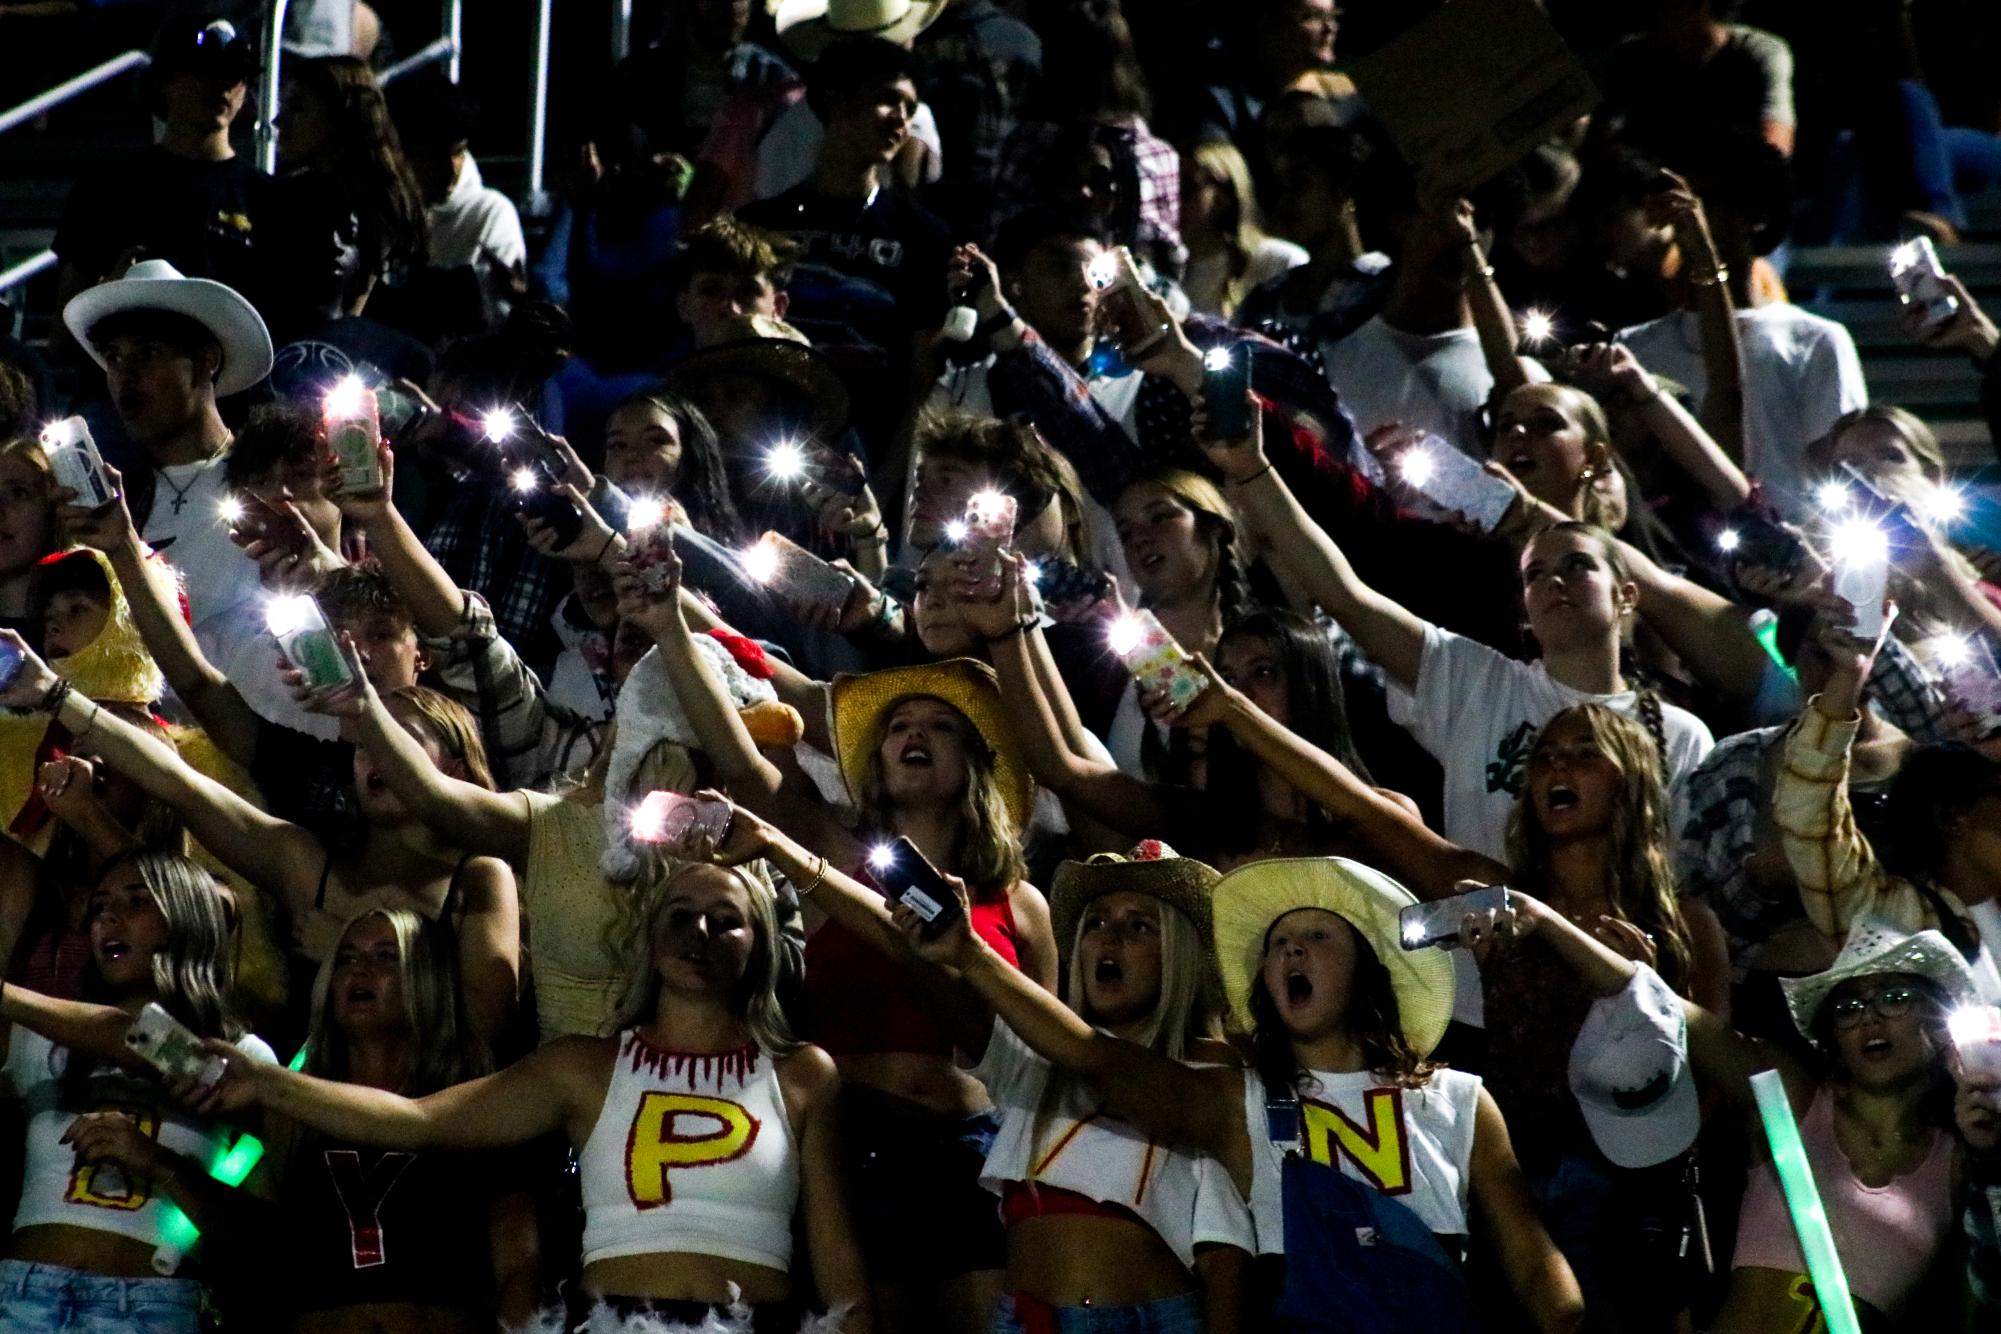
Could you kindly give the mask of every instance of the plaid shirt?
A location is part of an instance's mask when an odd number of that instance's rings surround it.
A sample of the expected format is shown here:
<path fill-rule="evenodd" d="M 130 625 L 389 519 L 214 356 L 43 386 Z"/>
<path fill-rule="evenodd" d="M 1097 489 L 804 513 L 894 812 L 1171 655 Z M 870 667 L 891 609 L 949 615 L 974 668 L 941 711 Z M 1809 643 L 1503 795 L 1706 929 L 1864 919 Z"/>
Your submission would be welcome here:
<path fill-rule="evenodd" d="M 912 49 L 920 70 L 919 90 L 938 121 L 941 138 L 947 146 L 941 179 L 925 196 L 925 203 L 967 233 L 986 227 L 988 201 L 993 199 L 1004 147 L 1016 128 L 1023 99 L 1042 69 L 1041 41 L 1032 29 L 1000 12 L 990 0 L 958 0 L 919 36 Z"/>
<path fill-rule="evenodd" d="M 1772 781 L 1787 727 L 1775 726 L 1738 733 L 1721 741 L 1690 776 L 1685 792 L 1689 816 L 1680 834 L 1675 863 L 1682 894 L 1713 909 L 1728 936 L 1735 977 L 1741 982 L 1748 973 L 1749 951 L 1799 914 L 1797 897 L 1756 883 L 1746 871 L 1746 861 L 1756 851 L 1759 816 L 1771 803 Z M 1942 726 L 1945 705 L 1936 685 L 1909 651 L 1892 638 L 1878 655 L 1868 684 L 1876 712 L 1917 740 L 1926 740 L 1925 728 Z"/>
<path fill-rule="evenodd" d="M 1178 251 L 1182 244 L 1179 231 L 1180 155 L 1172 145 L 1154 135 L 1143 120 L 1136 119 L 1115 128 L 1130 138 L 1138 176 L 1138 219 L 1133 241 L 1136 248 L 1156 244 Z M 1021 124 L 1004 144 L 993 196 L 995 209 L 989 234 L 1006 218 L 1046 198 L 1051 156 L 1070 128 L 1050 121 Z"/>
<path fill-rule="evenodd" d="M 498 790 L 524 789 L 547 790 L 560 781 L 580 776 L 595 759 L 610 727 L 607 721 L 583 718 L 549 700 L 540 678 L 530 670 L 498 630 L 492 610 L 481 595 L 467 591 L 464 615 L 447 640 L 430 645 L 445 655 L 437 674 L 446 688 L 476 716 Z"/>
<path fill-rule="evenodd" d="M 1832 720 L 1810 702 L 1785 738 L 1773 796 L 1774 818 L 1808 918 L 1828 939 L 1843 940 L 1854 921 L 1866 917 L 1883 920 L 1906 932 L 1936 928 L 1963 948 L 1980 937 L 1959 897 L 1943 887 L 1919 885 L 1887 871 L 1856 824 L 1848 792 L 1850 752 L 1860 719 Z"/>
<path fill-rule="evenodd" d="M 529 547 L 509 499 L 487 478 L 452 465 L 448 470 L 453 482 L 445 508 L 425 538 L 425 546 L 457 585 L 487 598 L 501 635 L 537 670 L 549 670 L 561 648 L 549 621 L 570 583 L 561 563 L 542 557 Z"/>

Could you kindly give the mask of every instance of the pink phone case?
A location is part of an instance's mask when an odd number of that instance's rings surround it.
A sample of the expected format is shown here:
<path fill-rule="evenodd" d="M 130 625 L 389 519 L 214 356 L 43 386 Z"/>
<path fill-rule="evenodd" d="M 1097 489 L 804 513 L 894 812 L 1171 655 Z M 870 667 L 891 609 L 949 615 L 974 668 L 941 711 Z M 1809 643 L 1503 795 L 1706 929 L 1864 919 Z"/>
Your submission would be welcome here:
<path fill-rule="evenodd" d="M 706 834 L 719 843 L 727 836 L 733 814 L 731 806 L 725 802 L 663 791 L 649 793 L 632 817 L 632 833 L 635 840 L 677 847 L 687 847 L 697 834 Z"/>
<path fill-rule="evenodd" d="M 1165 691 L 1176 709 L 1187 708 L 1209 684 L 1191 658 L 1166 630 L 1151 611 L 1142 610 L 1132 614 L 1138 630 L 1138 642 L 1120 656 L 1135 679 L 1144 689 Z"/>

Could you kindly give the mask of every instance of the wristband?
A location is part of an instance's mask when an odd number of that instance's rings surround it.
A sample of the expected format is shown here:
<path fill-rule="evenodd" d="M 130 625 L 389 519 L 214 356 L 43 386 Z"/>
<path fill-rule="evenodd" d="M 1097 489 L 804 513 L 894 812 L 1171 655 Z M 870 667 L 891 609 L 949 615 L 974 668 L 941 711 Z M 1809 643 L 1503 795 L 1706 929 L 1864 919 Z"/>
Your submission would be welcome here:
<path fill-rule="evenodd" d="M 996 634 L 984 637 L 982 642 L 989 645 L 994 644 L 1019 635 L 1023 635 L 1038 624 L 1036 618 L 1030 617 L 1017 622 L 1008 629 Z"/>
<path fill-rule="evenodd" d="M 1730 271 L 1727 265 L 1719 264 L 1705 275 L 1688 274 L 1687 279 L 1691 285 L 1700 288 L 1718 287 L 1727 282 L 1730 276 Z"/>
<path fill-rule="evenodd" d="M 51 685 L 35 707 L 35 711 L 53 716 L 58 714 L 72 691 L 72 682 L 59 676 L 55 683 Z"/>
<path fill-rule="evenodd" d="M 604 558 L 618 538 L 616 530 L 610 532 L 600 550 L 590 563 L 594 566 L 601 565 Z"/>
<path fill-rule="evenodd" d="M 1003 302 L 999 310 L 981 320 L 975 328 L 972 341 L 976 342 L 990 338 L 1001 329 L 1010 325 L 1019 317 L 1013 307 Z"/>
<path fill-rule="evenodd" d="M 881 547 L 887 545 L 889 538 L 889 532 L 886 525 L 878 525 L 874 531 L 868 535 L 857 537 L 851 537 L 851 542 L 857 546 L 872 546 Z"/>
<path fill-rule="evenodd" d="M 1245 486 L 1260 479 L 1273 471 L 1275 465 L 1268 461 L 1265 466 L 1256 472 L 1244 478 L 1235 481 L 1231 484 L 1238 486 Z"/>

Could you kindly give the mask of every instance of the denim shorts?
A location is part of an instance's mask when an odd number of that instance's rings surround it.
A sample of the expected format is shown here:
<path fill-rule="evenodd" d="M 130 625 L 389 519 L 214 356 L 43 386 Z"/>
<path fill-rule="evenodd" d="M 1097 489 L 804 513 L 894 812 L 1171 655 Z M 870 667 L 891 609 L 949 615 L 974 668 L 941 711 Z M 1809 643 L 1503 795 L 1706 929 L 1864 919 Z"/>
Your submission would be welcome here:
<path fill-rule="evenodd" d="M 1154 1301 L 1118 1306 L 1054 1307 L 1056 1334 L 1204 1334 L 1205 1320 L 1200 1298 L 1195 1294 L 1184 1294 Z M 1004 1293 L 995 1312 L 990 1334 L 1023 1334 L 1028 1327 L 1016 1316 L 1014 1296 Z"/>
<path fill-rule="evenodd" d="M 61 1266 L 6 1260 L 0 1262 L 0 1334 L 197 1334 L 201 1323 L 202 1297 L 200 1283 L 188 1278 L 123 1278 L 95 1275 Z"/>

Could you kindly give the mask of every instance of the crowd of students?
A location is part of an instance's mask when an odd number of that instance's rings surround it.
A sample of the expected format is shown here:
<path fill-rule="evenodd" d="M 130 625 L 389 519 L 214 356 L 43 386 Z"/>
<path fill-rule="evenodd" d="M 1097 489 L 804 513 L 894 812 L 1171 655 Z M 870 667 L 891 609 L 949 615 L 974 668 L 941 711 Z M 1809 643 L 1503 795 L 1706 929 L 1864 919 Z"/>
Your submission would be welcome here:
<path fill-rule="evenodd" d="M 1465 197 L 1429 197 L 1338 61 L 1334 0 L 1122 7 L 1117 0 L 691 0 L 592 94 L 581 171 L 534 244 L 470 155 L 478 109 L 440 76 L 381 89 L 361 54 L 287 59 L 275 179 L 237 155 L 252 47 L 227 18 L 170 26 L 147 77 L 163 136 L 139 159 L 78 183 L 60 234 L 63 327 L 48 349 L 0 348 L 0 948 L 0 1038 L 21 1153 L 0 1331 L 632 1329 L 967 1334 L 1832 1329 L 1766 1147 L 1752 1076 L 1779 1072 L 1865 1330 L 1985 1329 L 2001 1310 L 2001 574 L 1993 500 L 1959 482 L 1920 416 L 1868 398 L 1849 331 L 1786 300 L 1781 240 L 1825 203 L 1852 237 L 1944 255 L 2001 149 L 1908 71 L 1897 129 L 1832 167 L 1837 110 L 1805 94 L 1841 65 L 1827 36 L 1793 49 L 1712 0 L 1652 0 L 1623 24 L 1558 13 L 1602 80 L 1600 107 Z M 1913 340 L 1970 357 L 2001 420 L 2001 332 L 1950 273 L 1900 315 Z M 91 433 L 109 500 L 78 491 L 66 414 Z M 201 1043 L 177 1065 L 147 1046 L 159 1009 Z M 1352 4 L 1379 42 L 1396 6 Z"/>

